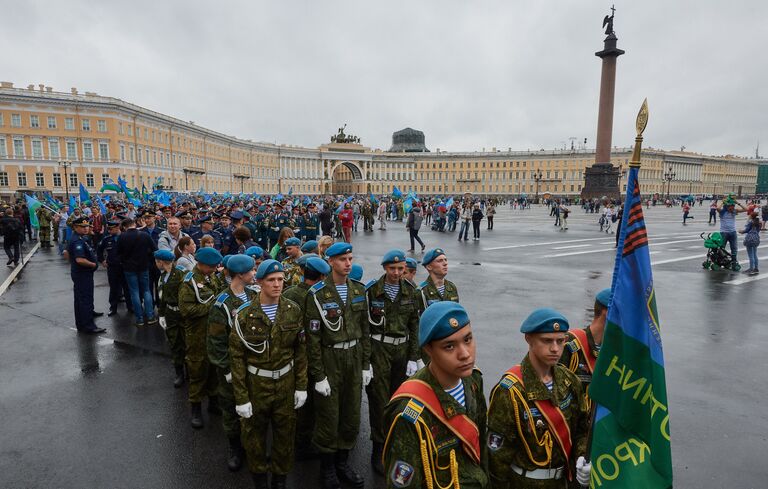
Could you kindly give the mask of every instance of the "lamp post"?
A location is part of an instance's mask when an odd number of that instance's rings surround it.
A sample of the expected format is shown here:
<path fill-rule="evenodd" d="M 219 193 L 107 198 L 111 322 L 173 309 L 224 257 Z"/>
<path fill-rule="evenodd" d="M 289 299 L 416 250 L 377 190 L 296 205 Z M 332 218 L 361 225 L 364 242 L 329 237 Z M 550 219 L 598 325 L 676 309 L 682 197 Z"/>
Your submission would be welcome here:
<path fill-rule="evenodd" d="M 541 182 L 543 176 L 541 171 L 539 169 L 538 173 L 534 172 L 534 181 L 536 182 L 536 186 L 535 201 L 538 205 L 539 199 L 538 201 L 539 188 L 540 180 Z"/>
<path fill-rule="evenodd" d="M 667 192 L 667 200 L 671 199 L 670 198 L 670 195 L 671 181 L 675 178 L 676 174 L 672 171 L 672 167 L 670 166 L 667 172 L 665 172 L 663 176 L 665 181 L 667 182 L 668 191 Z"/>
<path fill-rule="evenodd" d="M 63 167 L 64 171 L 65 190 L 67 203 L 69 201 L 68 178 L 68 174 L 67 169 L 71 166 L 71 162 L 69 161 L 63 160 L 59 160 L 58 163 L 59 166 Z"/>

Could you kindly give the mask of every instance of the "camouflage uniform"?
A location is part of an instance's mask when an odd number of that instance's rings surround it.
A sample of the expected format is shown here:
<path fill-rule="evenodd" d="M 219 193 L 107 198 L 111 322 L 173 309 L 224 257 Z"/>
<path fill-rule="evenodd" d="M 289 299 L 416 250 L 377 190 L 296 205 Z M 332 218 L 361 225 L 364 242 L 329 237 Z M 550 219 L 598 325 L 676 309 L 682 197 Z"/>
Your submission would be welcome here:
<path fill-rule="evenodd" d="M 185 270 L 181 267 L 173 267 L 170 272 L 162 274 L 158 282 L 158 294 L 159 298 L 158 307 L 158 316 L 164 317 L 166 322 L 165 334 L 171 351 L 173 365 L 176 367 L 184 367 L 186 346 L 185 344 L 183 324 L 179 310 L 179 289 L 185 274 Z"/>
<path fill-rule="evenodd" d="M 362 389 L 362 369 L 369 369 L 371 351 L 365 287 L 358 282 L 347 279 L 348 294 L 346 303 L 342 302 L 335 285 L 331 282 L 319 282 L 310 288 L 305 315 L 305 321 L 308 339 L 309 374 L 317 382 L 327 378 L 331 388 L 331 396 L 325 397 L 315 392 L 316 416 L 324 421 L 317 424 L 312 441 L 321 453 L 333 453 L 339 450 L 349 450 L 354 446 L 359 432 Z"/>
<path fill-rule="evenodd" d="M 281 475 L 289 473 L 293 463 L 294 435 L 296 416 L 294 408 L 294 391 L 307 391 L 307 364 L 305 334 L 301 322 L 302 314 L 297 304 L 288 299 L 280 298 L 274 322 L 270 321 L 259 305 L 258 293 L 252 302 L 243 304 L 237 311 L 237 321 L 229 337 L 233 390 L 237 406 L 251 402 L 253 414 L 250 418 L 241 420 L 242 440 L 246 450 L 249 470 L 256 474 L 271 473 Z M 271 456 L 267 458 L 267 435 L 271 425 L 273 437 Z"/>
<path fill-rule="evenodd" d="M 491 393 L 488 414 L 488 434 L 484 441 L 488 450 L 489 471 L 494 489 L 520 488 L 549 489 L 568 487 L 568 471 L 572 471 L 576 459 L 586 451 L 589 418 L 582 387 L 577 377 L 560 365 L 555 366 L 553 372 L 553 389 L 551 393 L 537 376 L 527 355 L 521 364 L 522 380 L 524 386 L 506 376 L 495 386 Z M 562 412 L 570 429 L 572 448 L 567 460 L 546 421 L 534 402 L 538 400 L 551 400 Z M 512 465 L 526 471 L 566 467 L 559 479 L 535 479 L 523 476 L 513 470 Z"/>
<path fill-rule="evenodd" d="M 574 334 L 570 331 L 566 333 L 566 345 L 564 349 L 559 363 L 572 372 L 579 378 L 586 394 L 589 386 L 592 380 L 592 373 L 589 368 L 585 355 L 587 354 L 575 339 Z M 589 348 L 596 362 L 597 355 L 599 351 L 599 347 L 595 343 L 595 341 L 589 326 L 585 330 Z M 589 398 L 586 399 L 589 407 Z"/>
<path fill-rule="evenodd" d="M 470 377 L 463 379 L 466 408 L 458 403 L 437 381 L 427 368 L 422 368 L 412 378 L 427 383 L 434 391 L 447 416 L 466 414 L 479 429 L 481 464 L 477 464 L 465 451 L 459 438 L 426 408 L 418 412 L 410 400 L 404 398 L 392 400 L 385 408 L 384 419 L 389 429 L 384 452 L 384 463 L 387 488 L 410 487 L 414 488 L 441 487 L 448 488 L 477 489 L 490 487 L 485 465 L 486 404 L 483 391 L 482 374 L 476 369 Z M 459 485 L 454 485 L 451 468 L 454 456 Z M 428 465 L 434 484 L 426 481 L 424 464 Z M 421 444 L 425 440 L 428 457 L 427 461 L 422 459 Z"/>
<path fill-rule="evenodd" d="M 288 257 L 282 261 L 282 265 L 284 269 L 284 288 L 286 289 L 289 287 L 300 284 L 302 280 L 302 273 L 301 269 L 294 258 Z"/>
<path fill-rule="evenodd" d="M 214 304 L 210 310 L 208 318 L 207 349 L 208 359 L 211 365 L 215 367 L 217 376 L 219 405 L 222 411 L 222 423 L 225 434 L 230 438 L 241 436 L 239 418 L 235 410 L 234 395 L 231 380 L 227 381 L 226 376 L 231 374 L 229 347 L 229 338 L 232 327 L 232 314 L 244 303 L 229 287 L 218 295 Z M 257 294 L 246 287 L 245 292 L 250 302 Z"/>
<path fill-rule="evenodd" d="M 443 295 L 440 294 L 431 277 L 428 277 L 425 281 L 420 284 L 417 289 L 421 296 L 420 307 L 420 312 L 422 312 L 430 305 L 435 302 L 442 301 L 447 301 L 460 302 L 457 288 L 454 283 L 448 280 L 444 280 L 445 290 Z"/>
<path fill-rule="evenodd" d="M 213 274 L 207 277 L 195 266 L 192 272 L 187 273 L 179 289 L 179 307 L 184 326 L 186 349 L 186 360 L 189 378 L 189 402 L 194 403 L 200 403 L 204 397 L 211 397 L 216 395 L 216 371 L 209 366 L 206 341 L 208 314 L 219 291 L 222 287 L 218 279 Z"/>
<path fill-rule="evenodd" d="M 406 378 L 407 361 L 417 361 L 419 357 L 418 336 L 419 321 L 418 310 L 419 297 L 414 287 L 406 280 L 400 280 L 398 295 L 393 302 L 384 290 L 385 275 L 379 279 L 372 281 L 367 288 L 371 339 L 371 363 L 373 367 L 374 377 L 366 389 L 368 398 L 371 438 L 376 443 L 384 443 L 386 434 L 383 419 L 383 410 L 394 392 Z"/>
<path fill-rule="evenodd" d="M 35 211 L 39 224 L 39 241 L 41 247 L 51 247 L 51 224 L 52 216 L 50 211 L 44 207 L 40 207 Z"/>

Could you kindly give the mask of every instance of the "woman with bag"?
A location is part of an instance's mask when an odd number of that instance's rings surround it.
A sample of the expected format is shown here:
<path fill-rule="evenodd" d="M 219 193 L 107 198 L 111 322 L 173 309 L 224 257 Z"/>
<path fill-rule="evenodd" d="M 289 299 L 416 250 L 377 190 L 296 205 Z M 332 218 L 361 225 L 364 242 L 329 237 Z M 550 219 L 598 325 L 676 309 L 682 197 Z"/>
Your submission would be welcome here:
<path fill-rule="evenodd" d="M 757 213 L 754 212 L 750 214 L 745 228 L 738 233 L 745 234 L 745 238 L 743 243 L 746 249 L 749 260 L 749 269 L 744 272 L 751 276 L 759 274 L 758 265 L 757 249 L 760 243 L 760 238 L 759 233 L 761 229 L 761 224 Z"/>

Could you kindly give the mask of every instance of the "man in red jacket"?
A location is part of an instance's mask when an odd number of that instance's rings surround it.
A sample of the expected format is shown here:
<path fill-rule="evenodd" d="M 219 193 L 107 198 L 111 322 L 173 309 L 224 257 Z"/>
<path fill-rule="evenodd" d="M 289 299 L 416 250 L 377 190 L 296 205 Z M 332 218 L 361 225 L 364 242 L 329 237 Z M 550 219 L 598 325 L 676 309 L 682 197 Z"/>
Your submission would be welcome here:
<path fill-rule="evenodd" d="M 339 217 L 341 224 L 344 238 L 347 243 L 351 243 L 351 232 L 353 227 L 354 221 L 354 214 L 350 204 L 348 202 L 344 204 L 344 209 L 340 212 Z"/>

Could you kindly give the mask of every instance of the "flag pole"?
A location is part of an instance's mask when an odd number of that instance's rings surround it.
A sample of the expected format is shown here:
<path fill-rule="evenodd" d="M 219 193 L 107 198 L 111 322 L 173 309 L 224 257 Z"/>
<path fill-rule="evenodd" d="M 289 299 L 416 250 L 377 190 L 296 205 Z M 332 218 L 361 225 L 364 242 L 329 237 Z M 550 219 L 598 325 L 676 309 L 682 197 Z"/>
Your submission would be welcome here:
<path fill-rule="evenodd" d="M 643 138 L 643 133 L 647 125 L 649 113 L 648 110 L 647 97 L 642 104 L 636 119 L 636 135 L 632 158 L 629 164 L 630 169 L 635 168 L 639 169 L 641 165 L 641 154 Z M 595 423 L 597 403 L 591 401 L 590 425 L 589 423 L 588 439 L 585 458 L 587 462 L 590 462 L 593 436 L 593 428 Z M 623 248 L 624 242 L 624 237 L 620 236 L 615 269 L 614 268 L 613 281 L 615 279 Z M 627 227 L 627 221 L 629 217 L 629 207 L 625 205 L 623 210 L 621 226 L 621 233 L 625 235 Z M 627 195 L 631 195 L 634 189 L 627 187 Z M 615 283 L 612 283 L 611 291 L 613 291 Z"/>

